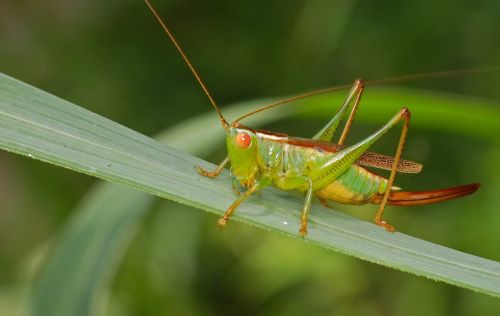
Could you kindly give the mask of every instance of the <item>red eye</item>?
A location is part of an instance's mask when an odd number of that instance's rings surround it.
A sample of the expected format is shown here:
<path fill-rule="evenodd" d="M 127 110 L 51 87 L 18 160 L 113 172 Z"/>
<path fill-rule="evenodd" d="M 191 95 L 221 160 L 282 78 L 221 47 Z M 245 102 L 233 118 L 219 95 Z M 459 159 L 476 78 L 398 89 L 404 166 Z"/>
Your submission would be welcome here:
<path fill-rule="evenodd" d="M 250 135 L 245 132 L 241 132 L 236 135 L 236 140 L 235 138 L 236 143 L 239 147 L 244 149 L 249 147 L 251 143 L 251 139 Z"/>

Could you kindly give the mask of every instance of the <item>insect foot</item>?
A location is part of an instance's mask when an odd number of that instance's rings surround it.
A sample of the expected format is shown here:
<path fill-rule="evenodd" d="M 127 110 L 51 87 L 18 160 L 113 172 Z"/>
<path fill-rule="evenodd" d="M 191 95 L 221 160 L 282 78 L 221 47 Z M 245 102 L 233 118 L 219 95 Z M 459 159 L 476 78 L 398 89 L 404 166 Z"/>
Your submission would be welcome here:
<path fill-rule="evenodd" d="M 406 107 L 405 107 L 401 110 L 403 111 L 402 116 L 405 118 L 409 118 L 407 119 L 411 118 L 411 114 L 410 110 Z"/>
<path fill-rule="evenodd" d="M 227 225 L 228 217 L 226 216 L 222 217 L 218 220 L 218 229 L 221 230 Z"/>
<path fill-rule="evenodd" d="M 202 168 L 203 167 L 198 166 L 194 166 L 194 167 L 198 173 L 205 177 L 214 178 L 218 175 L 214 172 L 211 172 Z"/>
<path fill-rule="evenodd" d="M 305 237 L 306 234 L 307 236 L 307 226 L 301 225 L 300 230 L 299 228 L 299 233 L 301 237 Z"/>
<path fill-rule="evenodd" d="M 393 226 L 385 221 L 376 221 L 375 223 L 379 226 L 380 226 L 386 229 L 387 231 L 391 232 L 395 232 L 396 230 Z"/>

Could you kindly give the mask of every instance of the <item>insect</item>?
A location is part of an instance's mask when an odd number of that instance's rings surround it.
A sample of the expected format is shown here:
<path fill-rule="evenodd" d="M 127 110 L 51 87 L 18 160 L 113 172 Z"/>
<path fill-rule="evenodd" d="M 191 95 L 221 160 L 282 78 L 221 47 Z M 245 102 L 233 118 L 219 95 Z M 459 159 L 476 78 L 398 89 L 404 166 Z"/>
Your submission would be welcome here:
<path fill-rule="evenodd" d="M 230 124 L 226 120 L 205 85 L 171 32 L 152 5 L 149 0 L 144 0 L 189 67 L 213 106 L 226 133 L 226 140 L 228 155 L 213 172 L 197 166 L 196 168 L 201 175 L 212 178 L 219 176 L 226 165 L 231 164 L 231 173 L 237 183 L 246 190 L 241 193 L 237 192 L 238 197 L 227 209 L 224 215 L 218 220 L 218 227 L 223 228 L 239 205 L 254 193 L 268 186 L 274 186 L 283 190 L 297 190 L 305 194 L 305 201 L 301 213 L 301 220 L 299 234 L 304 237 L 307 233 L 307 221 L 313 197 L 317 197 L 327 207 L 331 201 L 347 204 L 365 204 L 370 203 L 379 205 L 374 222 L 392 233 L 396 229 L 382 218 L 386 205 L 423 205 L 447 200 L 470 194 L 478 190 L 480 185 L 476 183 L 444 189 L 416 192 L 404 192 L 393 184 L 397 172 L 410 173 L 419 173 L 423 166 L 415 162 L 401 159 L 411 117 L 409 109 L 404 107 L 383 126 L 373 134 L 351 146 L 344 145 L 360 103 L 365 84 L 362 80 L 356 80 L 341 107 L 329 122 L 311 139 L 292 137 L 284 134 L 255 129 L 242 125 L 240 121 L 249 116 L 278 105 L 317 94 L 342 88 L 346 86 L 315 91 L 270 104 L 242 116 Z M 369 148 L 389 130 L 402 122 L 402 127 L 398 144 L 394 157 L 368 152 Z M 390 170 L 389 178 L 380 176 L 363 167 L 366 166 Z M 332 142 L 333 137 L 345 115 L 347 119 L 336 142 Z M 405 79 L 417 78 L 422 75 L 417 75 L 386 80 L 372 81 L 377 83 Z M 449 75 L 450 72 L 427 74 L 431 76 Z"/>

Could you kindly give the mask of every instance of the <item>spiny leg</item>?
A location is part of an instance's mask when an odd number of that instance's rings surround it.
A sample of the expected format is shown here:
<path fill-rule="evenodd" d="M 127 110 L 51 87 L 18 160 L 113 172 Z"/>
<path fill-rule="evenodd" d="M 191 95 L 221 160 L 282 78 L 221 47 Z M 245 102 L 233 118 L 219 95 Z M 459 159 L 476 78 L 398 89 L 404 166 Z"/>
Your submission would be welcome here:
<path fill-rule="evenodd" d="M 353 100 L 355 100 L 354 104 L 341 136 L 340 139 L 342 145 L 349 131 L 352 124 L 353 119 L 360 101 L 362 93 L 364 89 L 364 84 L 361 79 L 357 79 L 354 83 L 346 99 L 341 107 L 331 120 L 313 137 L 313 139 L 322 140 L 328 142 L 330 142 L 335 132 L 343 117 Z"/>
<path fill-rule="evenodd" d="M 318 189 L 330 183 L 343 173 L 363 155 L 371 146 L 404 118 L 404 116 L 409 115 L 409 109 L 403 108 L 382 127 L 374 133 L 366 138 L 351 146 L 343 149 L 329 156 L 325 156 L 322 161 L 318 161 L 318 166 L 311 171 L 309 175 Z"/>
<path fill-rule="evenodd" d="M 254 184 L 246 191 L 237 198 L 227 209 L 224 215 L 218 221 L 218 228 L 220 229 L 224 228 L 227 224 L 227 222 L 233 213 L 236 208 L 253 193 L 260 189 L 264 186 L 262 181 L 258 181 Z"/>
<path fill-rule="evenodd" d="M 390 175 L 385 192 L 377 213 L 374 220 L 376 224 L 383 227 L 390 232 L 394 232 L 395 228 L 384 220 L 382 218 L 383 213 L 390 194 L 391 190 L 396 174 L 399 163 L 405 143 L 410 121 L 411 115 L 410 111 L 406 107 L 400 112 L 401 116 L 404 120 L 404 124 L 401 133 L 394 160 Z"/>
<path fill-rule="evenodd" d="M 391 171 L 391 175 L 388 181 L 387 190 L 385 193 L 383 202 L 374 221 L 379 225 L 385 227 L 392 232 L 394 228 L 382 220 L 383 211 L 389 195 L 399 163 L 403 147 L 409 124 L 410 113 L 407 108 L 403 108 L 381 128 L 371 135 L 363 140 L 353 145 L 338 152 L 321 162 L 322 163 L 309 174 L 311 178 L 317 188 L 321 188 L 329 184 L 343 173 L 358 160 L 360 156 L 368 150 L 370 146 L 382 137 L 390 129 L 400 122 L 401 120 L 405 120 L 398 148 L 397 157 L 394 161 Z"/>
<path fill-rule="evenodd" d="M 303 237 L 307 234 L 307 221 L 311 206 L 312 199 L 313 195 L 313 189 L 312 180 L 308 178 L 308 183 L 309 185 L 301 215 L 301 225 L 299 230 L 299 234 Z"/>
<path fill-rule="evenodd" d="M 213 172 L 207 170 L 202 168 L 201 166 L 195 166 L 196 169 L 199 174 L 206 177 L 214 178 L 220 175 L 225 166 L 229 161 L 229 157 L 226 157 L 217 167 Z"/>

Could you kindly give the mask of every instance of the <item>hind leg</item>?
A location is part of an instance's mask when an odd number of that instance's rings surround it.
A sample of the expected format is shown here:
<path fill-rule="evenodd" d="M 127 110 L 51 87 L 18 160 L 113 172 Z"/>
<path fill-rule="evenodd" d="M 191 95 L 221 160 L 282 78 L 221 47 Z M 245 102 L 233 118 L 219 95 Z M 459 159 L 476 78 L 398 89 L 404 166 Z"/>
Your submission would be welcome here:
<path fill-rule="evenodd" d="M 395 232 L 395 228 L 384 220 L 382 218 L 383 213 L 388 200 L 395 177 L 401 156 L 405 143 L 410 121 L 411 113 L 407 109 L 401 112 L 400 116 L 404 121 L 403 127 L 400 136 L 399 142 L 396 151 L 389 179 L 388 180 L 387 187 L 377 213 L 374 219 L 375 223 L 380 226 L 391 232 Z"/>
<path fill-rule="evenodd" d="M 358 160 L 359 157 L 369 149 L 369 147 L 382 137 L 387 131 L 403 120 L 404 124 L 402 129 L 400 138 L 395 157 L 392 165 L 390 177 L 389 177 L 386 190 L 378 211 L 375 217 L 376 224 L 385 228 L 389 231 L 395 231 L 392 226 L 382 219 L 383 212 L 385 208 L 396 173 L 404 146 L 409 125 L 410 117 L 410 112 L 407 108 L 403 108 L 381 128 L 373 134 L 361 141 L 336 153 L 322 162 L 311 175 L 312 179 L 319 189 L 333 181 L 343 173 Z"/>
<path fill-rule="evenodd" d="M 355 114 L 359 105 L 364 88 L 364 83 L 361 79 L 357 79 L 354 83 L 347 97 L 342 106 L 339 110 L 334 116 L 312 139 L 316 139 L 325 141 L 330 142 L 337 128 L 348 109 L 354 100 L 354 103 L 341 135 L 337 144 L 342 146 L 349 132 L 353 122 Z"/>

